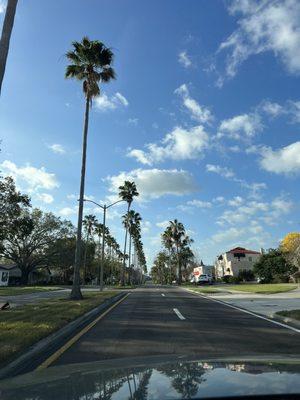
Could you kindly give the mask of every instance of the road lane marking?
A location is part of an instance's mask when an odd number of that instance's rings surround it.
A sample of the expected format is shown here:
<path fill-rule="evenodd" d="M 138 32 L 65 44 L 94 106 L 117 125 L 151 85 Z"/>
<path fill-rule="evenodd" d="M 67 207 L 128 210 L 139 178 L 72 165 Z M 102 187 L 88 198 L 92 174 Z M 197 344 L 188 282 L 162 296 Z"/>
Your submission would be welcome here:
<path fill-rule="evenodd" d="M 224 301 L 218 300 L 193 291 L 189 289 L 183 289 L 190 292 L 194 294 L 205 298 L 209 300 L 214 301 L 221 304 L 232 308 L 245 313 L 267 321 L 277 325 L 293 331 L 297 333 L 300 333 L 300 329 L 295 328 L 291 326 L 263 316 L 250 311 L 231 304 L 227 303 Z"/>
<path fill-rule="evenodd" d="M 178 317 L 179 319 L 184 320 L 186 319 L 180 312 L 177 308 L 174 308 L 173 310 Z"/>
<path fill-rule="evenodd" d="M 164 297 L 165 297 L 165 294 L 164 293 L 160 294 Z"/>
<path fill-rule="evenodd" d="M 131 293 L 127 293 L 127 294 L 109 308 L 89 324 L 86 326 L 79 332 L 68 341 L 60 348 L 55 352 L 36 368 L 36 370 L 40 370 L 45 369 L 55 361 L 67 350 L 76 342 L 95 325 L 106 315 L 114 308 L 127 298 L 130 294 Z"/>

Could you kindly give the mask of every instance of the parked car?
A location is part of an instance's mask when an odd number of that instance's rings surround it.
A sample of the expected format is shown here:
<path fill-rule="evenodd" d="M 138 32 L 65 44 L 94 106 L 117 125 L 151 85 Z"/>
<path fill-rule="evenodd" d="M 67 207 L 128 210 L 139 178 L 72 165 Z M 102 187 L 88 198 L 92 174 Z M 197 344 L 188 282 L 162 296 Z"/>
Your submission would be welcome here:
<path fill-rule="evenodd" d="M 206 274 L 201 274 L 198 279 L 197 285 L 198 284 L 210 284 L 210 286 L 213 282 L 212 277 L 210 275 Z"/>

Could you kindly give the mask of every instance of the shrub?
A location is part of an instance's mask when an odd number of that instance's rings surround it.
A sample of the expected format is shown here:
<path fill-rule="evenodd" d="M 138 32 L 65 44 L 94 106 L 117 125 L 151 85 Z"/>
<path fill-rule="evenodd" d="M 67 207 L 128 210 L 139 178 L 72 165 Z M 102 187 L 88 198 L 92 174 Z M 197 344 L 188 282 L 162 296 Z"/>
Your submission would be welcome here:
<path fill-rule="evenodd" d="M 240 270 L 238 274 L 238 278 L 240 282 L 242 282 L 253 281 L 255 278 L 254 273 L 250 270 Z"/>
<path fill-rule="evenodd" d="M 270 249 L 268 253 L 262 255 L 259 260 L 254 266 L 253 271 L 255 275 L 259 277 L 262 283 L 281 282 L 288 282 L 291 275 L 296 272 L 296 268 L 288 262 L 285 259 L 281 251 L 276 249 Z"/>
<path fill-rule="evenodd" d="M 225 283 L 236 284 L 240 282 L 240 279 L 237 277 L 236 277 L 229 275 L 225 275 L 223 278 L 223 282 Z"/>

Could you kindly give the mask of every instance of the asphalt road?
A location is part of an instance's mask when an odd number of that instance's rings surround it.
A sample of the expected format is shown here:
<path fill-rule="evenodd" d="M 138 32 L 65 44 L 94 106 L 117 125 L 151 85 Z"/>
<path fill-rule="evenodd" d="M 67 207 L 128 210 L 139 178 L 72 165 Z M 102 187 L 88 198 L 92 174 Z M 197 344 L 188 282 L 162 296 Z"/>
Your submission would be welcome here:
<path fill-rule="evenodd" d="M 200 359 L 211 358 L 231 357 L 274 356 L 285 355 L 300 356 L 300 333 L 295 332 L 267 321 L 231 308 L 227 306 L 176 288 L 152 287 L 145 287 L 134 291 L 121 303 L 109 313 L 56 360 L 53 365 L 62 365 L 128 357 L 142 357 L 158 355 L 183 355 L 196 357 Z"/>

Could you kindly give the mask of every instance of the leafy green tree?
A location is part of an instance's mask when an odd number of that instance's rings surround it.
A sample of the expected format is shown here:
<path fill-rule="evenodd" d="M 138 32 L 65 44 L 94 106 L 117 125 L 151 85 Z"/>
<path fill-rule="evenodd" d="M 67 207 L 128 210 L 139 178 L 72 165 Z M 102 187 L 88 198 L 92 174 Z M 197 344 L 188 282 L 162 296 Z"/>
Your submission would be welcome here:
<path fill-rule="evenodd" d="M 85 36 L 80 43 L 76 41 L 72 43 L 73 49 L 66 54 L 67 59 L 71 62 L 66 68 L 65 78 L 74 78 L 83 82 L 83 90 L 85 97 L 85 111 L 83 137 L 81 174 L 80 187 L 78 216 L 76 249 L 75 256 L 74 274 L 73 285 L 71 295 L 71 299 L 81 299 L 80 280 L 81 244 L 82 228 L 83 208 L 85 184 L 87 142 L 89 115 L 89 110 L 92 103 L 92 99 L 100 95 L 100 83 L 106 83 L 115 78 L 115 73 L 112 67 L 113 57 L 112 51 L 99 41 L 91 41 Z"/>
<path fill-rule="evenodd" d="M 68 221 L 64 221 L 50 213 L 43 213 L 40 209 L 35 209 L 30 212 L 26 210 L 21 213 L 0 244 L 0 256 L 13 262 L 20 268 L 22 274 L 21 279 L 22 284 L 27 284 L 30 273 L 34 271 L 37 267 L 47 267 L 51 264 L 54 253 L 51 253 L 51 244 L 58 239 L 71 236 L 74 232 L 72 224 Z"/>
<path fill-rule="evenodd" d="M 51 265 L 50 270 L 54 272 L 54 277 L 53 279 L 55 283 L 67 284 L 72 281 L 74 258 L 74 254 L 76 246 L 76 239 L 75 235 L 73 236 L 60 238 L 54 241 L 49 247 L 47 257 L 49 260 L 49 264 Z"/>
<path fill-rule="evenodd" d="M 153 265 L 151 269 L 151 274 L 152 278 L 155 283 L 163 284 L 167 284 L 169 280 L 170 275 L 168 265 L 169 258 L 166 252 L 162 251 L 160 252 L 159 252 L 154 261 Z"/>
<path fill-rule="evenodd" d="M 280 250 L 276 249 L 270 249 L 267 253 L 263 254 L 253 267 L 253 271 L 256 276 L 260 278 L 263 283 L 268 283 L 276 281 L 283 282 L 287 282 L 292 274 L 297 271 L 296 267 L 289 263 L 285 258 L 283 254 Z"/>
<path fill-rule="evenodd" d="M 16 230 L 19 222 L 19 218 L 22 212 L 30 207 L 30 198 L 26 195 L 22 194 L 16 189 L 15 184 L 13 178 L 8 176 L 4 178 L 0 178 L 0 239 L 0 243 L 9 235 Z"/>
<path fill-rule="evenodd" d="M 119 196 L 122 200 L 126 201 L 128 206 L 127 209 L 127 214 L 129 211 L 134 197 L 138 196 L 139 194 L 137 190 L 135 182 L 125 181 L 123 185 L 119 187 Z M 125 227 L 124 251 L 123 254 L 124 254 L 123 263 L 123 270 L 121 282 L 122 286 L 126 285 L 125 284 L 125 280 L 126 258 L 127 242 L 128 230 L 128 224 L 126 224 Z"/>

